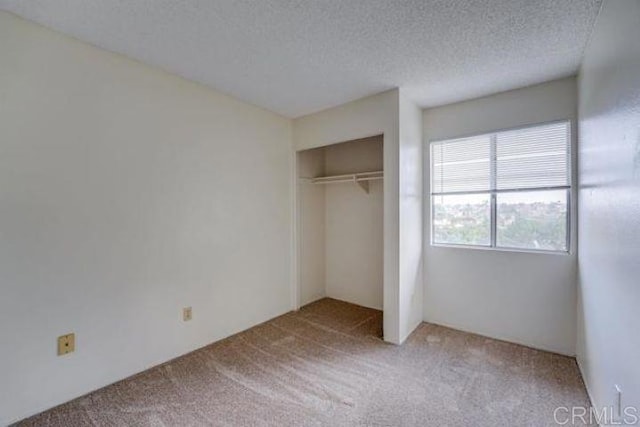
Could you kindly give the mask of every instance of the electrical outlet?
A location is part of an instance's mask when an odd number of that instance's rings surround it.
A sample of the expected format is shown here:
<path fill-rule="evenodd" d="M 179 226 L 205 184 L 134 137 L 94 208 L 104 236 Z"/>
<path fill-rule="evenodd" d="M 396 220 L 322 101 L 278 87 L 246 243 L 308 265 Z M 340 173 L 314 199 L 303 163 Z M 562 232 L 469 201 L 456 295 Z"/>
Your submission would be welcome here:
<path fill-rule="evenodd" d="M 57 344 L 57 352 L 58 356 L 62 356 L 75 351 L 75 334 L 71 333 L 58 337 Z"/>
<path fill-rule="evenodd" d="M 188 321 L 192 320 L 192 307 L 186 307 L 184 308 L 183 309 L 183 319 L 184 321 Z"/>

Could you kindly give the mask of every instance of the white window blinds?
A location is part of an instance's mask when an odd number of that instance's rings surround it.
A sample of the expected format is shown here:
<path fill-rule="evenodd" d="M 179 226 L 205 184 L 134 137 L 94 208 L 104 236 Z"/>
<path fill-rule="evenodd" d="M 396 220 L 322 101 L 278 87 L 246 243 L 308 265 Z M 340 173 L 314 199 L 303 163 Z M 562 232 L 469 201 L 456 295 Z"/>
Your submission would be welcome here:
<path fill-rule="evenodd" d="M 432 165 L 432 192 L 437 194 L 476 191 L 486 191 L 491 189 L 491 169 L 490 165 L 491 153 L 491 136 L 486 135 L 476 137 L 459 139 L 433 143 L 431 147 Z"/>
<path fill-rule="evenodd" d="M 554 123 L 478 136 L 431 143 L 431 184 L 432 194 L 450 194 L 491 191 L 533 189 L 568 187 L 570 183 L 570 146 L 569 139 L 570 131 L 568 122 Z"/>
<path fill-rule="evenodd" d="M 567 186 L 570 184 L 569 167 L 570 152 L 569 135 L 569 126 L 568 122 L 562 122 L 516 130 L 496 133 L 496 189 L 524 189 Z"/>

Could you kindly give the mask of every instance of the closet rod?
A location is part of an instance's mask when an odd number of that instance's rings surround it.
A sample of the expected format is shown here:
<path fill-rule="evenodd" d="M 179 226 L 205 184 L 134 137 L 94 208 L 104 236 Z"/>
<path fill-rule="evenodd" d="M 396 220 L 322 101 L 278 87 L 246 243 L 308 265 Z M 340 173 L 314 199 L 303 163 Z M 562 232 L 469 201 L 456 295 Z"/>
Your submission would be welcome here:
<path fill-rule="evenodd" d="M 313 178 L 309 181 L 314 184 L 340 183 L 343 182 L 354 182 L 374 180 L 383 179 L 383 171 L 375 171 L 371 172 L 366 172 L 351 174 L 337 175 L 321 177 Z"/>
<path fill-rule="evenodd" d="M 383 171 L 374 171 L 372 172 L 366 172 L 351 174 L 337 175 L 313 178 L 301 178 L 304 180 L 313 184 L 320 184 L 343 183 L 352 182 L 356 183 L 367 193 L 369 193 L 369 181 L 376 180 L 383 180 Z"/>

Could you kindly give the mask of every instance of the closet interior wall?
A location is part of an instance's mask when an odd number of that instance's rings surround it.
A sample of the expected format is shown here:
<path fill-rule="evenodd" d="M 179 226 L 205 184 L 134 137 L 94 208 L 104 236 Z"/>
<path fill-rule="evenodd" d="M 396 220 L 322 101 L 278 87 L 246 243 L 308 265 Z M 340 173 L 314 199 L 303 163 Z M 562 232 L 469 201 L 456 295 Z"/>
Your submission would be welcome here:
<path fill-rule="evenodd" d="M 364 188 L 354 182 L 346 182 L 319 184 L 311 182 L 311 178 L 378 171 L 383 170 L 383 138 L 381 135 L 297 152 L 298 196 L 299 301 L 302 306 L 323 297 L 329 297 L 381 310 L 383 305 L 383 179 L 367 181 Z"/>

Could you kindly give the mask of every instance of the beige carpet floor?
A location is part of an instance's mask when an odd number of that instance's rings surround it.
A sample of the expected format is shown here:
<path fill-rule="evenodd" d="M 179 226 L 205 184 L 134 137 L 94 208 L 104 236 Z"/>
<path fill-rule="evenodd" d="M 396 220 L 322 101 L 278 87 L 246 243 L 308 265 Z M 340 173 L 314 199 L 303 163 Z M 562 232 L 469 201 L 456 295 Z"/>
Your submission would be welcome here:
<path fill-rule="evenodd" d="M 378 311 L 325 298 L 296 312 L 287 314 L 234 336 L 21 422 L 20 426 L 493 426 L 553 426 L 553 410 L 559 406 L 588 406 L 588 400 L 574 359 L 429 324 L 422 324 L 401 347 L 381 342 L 382 314 Z"/>

